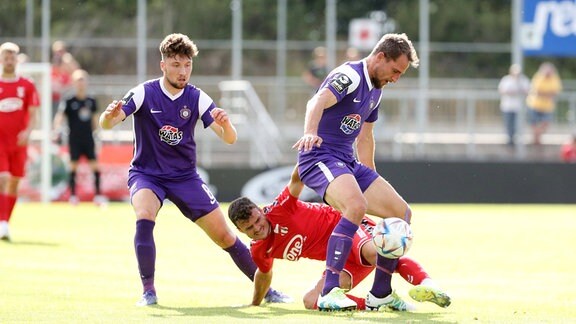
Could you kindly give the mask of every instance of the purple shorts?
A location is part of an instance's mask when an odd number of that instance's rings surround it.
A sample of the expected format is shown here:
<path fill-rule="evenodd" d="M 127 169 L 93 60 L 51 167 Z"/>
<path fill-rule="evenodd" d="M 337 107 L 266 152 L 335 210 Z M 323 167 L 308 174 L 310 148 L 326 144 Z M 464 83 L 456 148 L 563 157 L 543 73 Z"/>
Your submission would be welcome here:
<path fill-rule="evenodd" d="M 203 181 L 198 174 L 194 174 L 176 179 L 165 179 L 143 174 L 139 172 L 129 171 L 128 184 L 131 199 L 138 190 L 146 188 L 152 190 L 162 204 L 164 199 L 168 199 L 174 203 L 185 216 L 194 222 L 219 207 L 219 203 L 208 187 Z"/>
<path fill-rule="evenodd" d="M 303 183 L 314 191 L 324 199 L 325 193 L 328 186 L 334 179 L 343 174 L 352 174 L 356 179 L 363 193 L 379 176 L 378 173 L 353 159 L 341 158 L 332 152 L 318 149 L 314 149 L 305 153 L 300 153 L 298 157 L 298 172 Z"/>

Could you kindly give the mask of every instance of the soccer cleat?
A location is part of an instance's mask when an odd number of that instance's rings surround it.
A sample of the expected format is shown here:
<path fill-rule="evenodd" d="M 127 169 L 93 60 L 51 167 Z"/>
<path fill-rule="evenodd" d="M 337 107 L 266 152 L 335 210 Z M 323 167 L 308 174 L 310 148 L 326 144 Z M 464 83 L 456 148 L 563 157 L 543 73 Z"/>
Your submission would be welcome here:
<path fill-rule="evenodd" d="M 441 307 L 446 308 L 451 304 L 451 298 L 447 294 L 436 288 L 420 285 L 416 285 L 418 286 L 413 287 L 409 292 L 410 297 L 415 300 L 419 302 L 423 302 L 428 301 L 436 304 Z"/>
<path fill-rule="evenodd" d="M 390 295 L 382 298 L 378 298 L 374 296 L 369 292 L 366 298 L 366 310 L 382 310 L 387 309 L 399 311 L 411 311 L 416 310 L 414 306 L 404 301 L 393 291 Z"/>
<path fill-rule="evenodd" d="M 0 240 L 11 242 L 10 235 L 9 230 L 9 226 L 7 221 L 0 221 Z"/>
<path fill-rule="evenodd" d="M 94 204 L 95 204 L 98 206 L 104 207 L 105 206 L 108 204 L 108 200 L 105 196 L 101 195 L 95 195 L 93 199 Z"/>
<path fill-rule="evenodd" d="M 146 290 L 148 291 L 145 291 L 141 299 L 135 304 L 138 306 L 145 306 L 157 304 L 157 297 L 155 291 L 151 290 Z"/>
<path fill-rule="evenodd" d="M 338 287 L 334 287 L 328 294 L 319 297 L 317 303 L 318 309 L 321 311 L 347 311 L 356 310 L 357 306 L 356 302 L 347 297 L 346 294 L 347 290 Z"/>
<path fill-rule="evenodd" d="M 78 205 L 80 201 L 79 202 L 79 198 L 75 195 L 71 195 L 69 198 L 69 202 L 70 204 L 76 206 L 74 205 Z"/>
<path fill-rule="evenodd" d="M 292 303 L 293 299 L 289 296 L 281 292 L 274 289 L 270 288 L 267 293 L 264 299 L 267 303 Z"/>

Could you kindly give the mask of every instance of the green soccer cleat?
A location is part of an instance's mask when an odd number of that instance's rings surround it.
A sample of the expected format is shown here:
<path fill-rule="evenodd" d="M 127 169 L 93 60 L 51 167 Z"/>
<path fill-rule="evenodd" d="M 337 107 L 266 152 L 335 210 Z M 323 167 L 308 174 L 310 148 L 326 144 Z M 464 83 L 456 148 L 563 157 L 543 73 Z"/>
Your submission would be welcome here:
<path fill-rule="evenodd" d="M 421 285 L 417 285 L 410 290 L 409 294 L 411 298 L 419 302 L 423 302 L 428 301 L 436 304 L 441 307 L 446 308 L 451 304 L 451 298 L 447 294 L 436 288 Z"/>

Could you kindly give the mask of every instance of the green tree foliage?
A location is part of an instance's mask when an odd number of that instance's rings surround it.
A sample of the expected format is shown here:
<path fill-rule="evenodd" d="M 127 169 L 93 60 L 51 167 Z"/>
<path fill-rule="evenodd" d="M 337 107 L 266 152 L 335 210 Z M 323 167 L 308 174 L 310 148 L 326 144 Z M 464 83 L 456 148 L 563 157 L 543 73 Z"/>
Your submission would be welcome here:
<path fill-rule="evenodd" d="M 87 47 L 84 40 L 109 38 L 128 39 L 136 36 L 137 0 L 51 0 L 51 38 L 72 40 L 71 45 L 73 52 L 83 64 L 89 64 L 92 71 L 103 74 L 115 73 L 126 74 L 135 73 L 135 44 L 120 46 L 109 44 Z M 157 42 L 165 35 L 172 32 L 186 33 L 199 44 L 201 65 L 197 65 L 197 73 L 224 73 L 229 69 L 230 53 L 226 46 L 204 46 L 209 42 L 230 40 L 232 24 L 231 0 L 147 0 L 147 33 L 150 42 Z M 491 0 L 473 1 L 451 0 L 430 0 L 430 42 L 435 43 L 482 43 L 509 44 L 511 39 L 511 0 Z M 337 1 L 337 36 L 339 41 L 346 42 L 348 35 L 348 25 L 351 19 L 368 17 L 371 11 L 385 10 L 388 16 L 396 21 L 397 31 L 407 33 L 416 44 L 419 40 L 419 0 L 364 0 L 360 1 Z M 454 52 L 437 50 L 431 53 L 431 77 L 467 77 L 498 78 L 506 73 L 511 60 L 511 54 L 504 52 Z M 306 52 L 289 52 L 290 60 L 308 60 L 311 47 L 324 43 L 326 24 L 325 0 L 287 0 L 287 38 L 292 41 L 309 41 Z M 277 29 L 277 0 L 243 0 L 243 39 L 250 41 L 272 41 L 276 39 Z M 26 0 L 13 1 L 3 1 L 0 13 L 0 38 L 25 37 Z M 246 74 L 273 75 L 275 71 L 275 53 L 271 50 L 247 49 L 244 54 Z M 563 78 L 576 78 L 576 60 L 569 58 L 527 57 L 525 61 L 525 72 L 531 76 L 542 61 L 549 60 L 556 64 Z M 41 17 L 41 0 L 34 0 L 34 37 L 40 37 Z M 151 66 L 157 67 L 157 49 L 150 47 L 148 56 Z M 302 65 L 289 63 L 289 75 L 298 75 Z"/>

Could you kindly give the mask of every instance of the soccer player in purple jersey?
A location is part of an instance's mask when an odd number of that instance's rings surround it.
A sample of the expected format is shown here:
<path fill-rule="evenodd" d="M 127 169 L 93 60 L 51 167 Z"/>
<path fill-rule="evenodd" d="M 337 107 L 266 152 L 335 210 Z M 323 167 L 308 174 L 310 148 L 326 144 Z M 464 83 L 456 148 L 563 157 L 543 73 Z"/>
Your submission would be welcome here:
<path fill-rule="evenodd" d="M 375 142 L 373 132 L 374 123 L 378 117 L 378 108 L 382 94 L 382 88 L 388 83 L 398 81 L 410 66 L 418 67 L 419 59 L 411 42 L 405 34 L 386 34 L 380 40 L 369 55 L 360 61 L 347 62 L 330 72 L 315 95 L 307 102 L 304 134 L 292 147 L 298 149 L 298 172 L 303 182 L 318 193 L 328 204 L 342 211 L 343 216 L 333 231 L 328 243 L 326 265 L 326 278 L 318 304 L 320 310 L 356 309 L 356 303 L 345 296 L 345 291 L 339 287 L 339 275 L 350 252 L 354 234 L 366 213 L 380 217 L 398 217 L 410 222 L 411 212 L 407 203 L 384 178 L 376 172 L 374 158 Z M 374 283 L 366 299 L 367 308 L 375 309 L 395 303 L 399 297 L 393 292 L 389 283 L 398 261 L 378 256 L 376 267 Z"/>
<path fill-rule="evenodd" d="M 209 127 L 224 143 L 233 144 L 237 138 L 236 130 L 225 110 L 216 107 L 214 102 L 205 92 L 188 83 L 192 72 L 193 58 L 198 52 L 196 45 L 184 34 L 170 34 L 160 43 L 162 77 L 144 82 L 131 89 L 121 101 L 113 100 L 99 118 L 101 128 L 110 129 L 132 115 L 133 121 L 135 150 L 129 171 L 128 184 L 133 208 L 137 218 L 134 244 L 144 294 L 137 305 L 144 306 L 157 303 L 154 279 L 156 251 L 153 233 L 156 218 L 165 198 L 171 200 L 185 216 L 202 228 L 214 243 L 228 252 L 237 266 L 249 279 L 253 280 L 256 268 L 248 249 L 238 238 L 226 222 L 217 200 L 198 174 L 196 167 L 196 144 L 194 140 L 194 130 L 196 122 L 201 120 L 205 129 Z M 288 302 L 290 298 L 270 288 L 266 297 L 267 302 Z"/>

